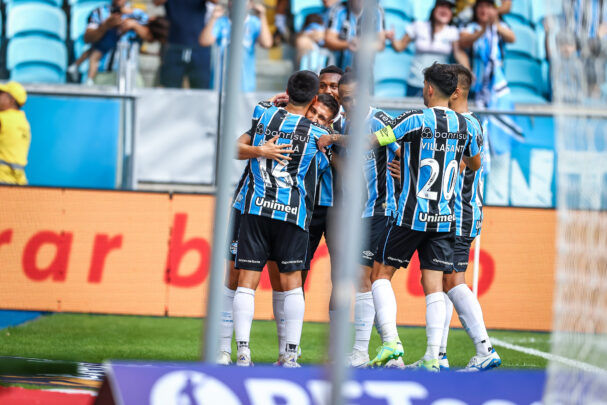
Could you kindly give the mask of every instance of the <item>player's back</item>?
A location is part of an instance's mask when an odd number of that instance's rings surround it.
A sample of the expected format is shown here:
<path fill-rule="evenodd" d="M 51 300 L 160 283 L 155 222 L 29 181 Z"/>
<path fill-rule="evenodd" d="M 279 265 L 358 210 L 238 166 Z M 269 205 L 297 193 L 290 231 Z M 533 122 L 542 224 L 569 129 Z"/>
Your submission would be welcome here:
<path fill-rule="evenodd" d="M 276 145 L 290 144 L 293 151 L 290 155 L 291 160 L 284 164 L 271 159 L 259 158 L 249 160 L 249 168 L 250 177 L 245 206 L 245 213 L 264 216 L 279 220 L 293 223 L 307 230 L 310 214 L 313 207 L 310 203 L 310 193 L 313 197 L 316 184 L 315 176 L 307 176 L 310 169 L 315 170 L 315 156 L 318 151 L 316 140 L 328 132 L 300 115 L 292 114 L 282 108 L 270 107 L 263 114 L 258 121 L 252 141 L 252 146 L 260 146 L 277 136 Z"/>
<path fill-rule="evenodd" d="M 431 231 L 446 232 L 451 231 L 455 216 L 453 210 L 453 198 L 461 160 L 466 150 L 468 155 L 476 155 L 476 151 L 469 151 L 470 145 L 467 121 L 463 116 L 445 107 L 435 107 L 406 113 L 394 119 L 393 128 L 396 138 L 400 142 L 402 154 L 401 173 L 402 192 L 400 197 L 398 209 L 398 224 L 419 231 Z"/>
<path fill-rule="evenodd" d="M 476 237 L 480 232 L 483 217 L 482 214 L 483 198 L 482 194 L 483 182 L 483 166 L 479 170 L 473 171 L 466 167 L 459 177 L 456 184 L 455 201 L 454 206 L 456 217 L 456 236 Z M 484 158 L 483 137 L 483 128 L 479 119 L 472 113 L 464 113 L 463 115 L 466 119 L 468 124 L 469 132 L 475 135 L 475 140 L 479 148 L 482 157 Z"/>

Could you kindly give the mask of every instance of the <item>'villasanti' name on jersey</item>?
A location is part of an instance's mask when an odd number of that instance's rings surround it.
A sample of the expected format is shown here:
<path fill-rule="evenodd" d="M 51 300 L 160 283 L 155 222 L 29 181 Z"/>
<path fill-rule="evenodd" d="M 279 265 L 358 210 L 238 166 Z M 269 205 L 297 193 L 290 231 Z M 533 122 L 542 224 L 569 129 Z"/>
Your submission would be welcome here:
<path fill-rule="evenodd" d="M 480 152 L 474 134 L 470 132 L 465 117 L 447 108 L 435 107 L 405 113 L 395 119 L 393 123 L 394 136 L 401 147 L 401 178 L 402 190 L 398 205 L 397 225 L 420 231 L 448 232 L 452 230 L 455 222 L 454 202 L 453 198 L 460 165 L 463 155 L 475 156 Z"/>

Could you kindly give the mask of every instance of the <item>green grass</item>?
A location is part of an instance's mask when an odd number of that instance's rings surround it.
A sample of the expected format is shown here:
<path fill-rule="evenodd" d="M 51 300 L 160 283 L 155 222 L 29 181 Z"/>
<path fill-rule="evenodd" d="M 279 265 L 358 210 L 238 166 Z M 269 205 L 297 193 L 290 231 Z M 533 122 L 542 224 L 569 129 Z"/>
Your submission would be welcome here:
<path fill-rule="evenodd" d="M 110 359 L 163 360 L 172 361 L 196 361 L 200 359 L 202 328 L 201 320 L 189 318 L 172 318 L 71 314 L 51 314 L 20 326 L 0 330 L 0 356 L 12 356 L 90 362 L 100 362 Z M 266 321 L 255 321 L 252 328 L 251 345 L 253 360 L 257 363 L 270 363 L 276 361 L 277 345 L 275 323 Z M 301 363 L 322 363 L 326 357 L 328 324 L 306 323 L 303 329 Z M 463 367 L 474 354 L 474 347 L 463 330 L 454 328 L 449 335 L 448 357 L 452 366 Z M 411 363 L 419 359 L 424 353 L 426 343 L 425 328 L 401 327 L 399 332 L 405 348 L 405 363 Z M 512 343 L 549 352 L 549 335 L 544 333 L 492 331 L 490 335 Z M 546 368 L 546 361 L 540 358 L 501 348 L 496 346 L 506 368 Z M 371 355 L 380 343 L 379 337 L 374 330 L 370 347 Z"/>

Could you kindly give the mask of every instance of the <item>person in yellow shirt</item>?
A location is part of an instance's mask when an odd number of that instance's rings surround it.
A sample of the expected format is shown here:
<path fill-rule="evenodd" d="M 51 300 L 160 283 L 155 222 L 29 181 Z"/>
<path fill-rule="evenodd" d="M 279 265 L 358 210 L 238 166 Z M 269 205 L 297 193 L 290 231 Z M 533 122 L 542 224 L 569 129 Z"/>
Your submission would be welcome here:
<path fill-rule="evenodd" d="M 21 109 L 27 100 L 27 94 L 23 86 L 16 82 L 9 82 L 0 85 L 0 184 L 10 184 L 27 185 L 27 180 L 25 171 L 31 138 L 31 133 L 30 126 L 25 114 Z"/>

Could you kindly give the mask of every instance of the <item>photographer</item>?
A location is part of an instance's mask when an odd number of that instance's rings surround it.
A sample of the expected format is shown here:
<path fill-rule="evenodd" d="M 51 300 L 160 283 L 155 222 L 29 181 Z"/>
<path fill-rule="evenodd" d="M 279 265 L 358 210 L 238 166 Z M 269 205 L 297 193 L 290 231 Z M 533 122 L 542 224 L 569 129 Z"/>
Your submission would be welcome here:
<path fill-rule="evenodd" d="M 111 5 L 102 6 L 92 11 L 88 20 L 88 25 L 84 35 L 85 42 L 92 44 L 91 65 L 97 65 L 96 56 L 97 51 L 99 72 L 113 72 L 118 62 L 116 51 L 119 42 L 125 42 L 130 44 L 134 42 L 149 41 L 153 39 L 150 31 L 147 25 L 148 17 L 143 11 L 127 7 L 127 0 L 112 0 Z M 96 69 L 88 74 L 91 80 L 96 78 Z M 98 84 L 109 84 L 107 83 L 99 83 L 99 79 L 94 81 Z M 115 75 L 109 75 L 113 79 Z"/>

